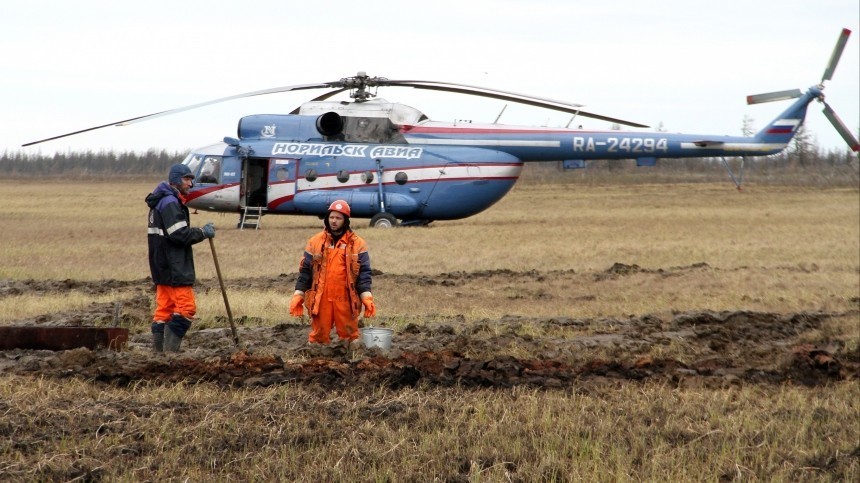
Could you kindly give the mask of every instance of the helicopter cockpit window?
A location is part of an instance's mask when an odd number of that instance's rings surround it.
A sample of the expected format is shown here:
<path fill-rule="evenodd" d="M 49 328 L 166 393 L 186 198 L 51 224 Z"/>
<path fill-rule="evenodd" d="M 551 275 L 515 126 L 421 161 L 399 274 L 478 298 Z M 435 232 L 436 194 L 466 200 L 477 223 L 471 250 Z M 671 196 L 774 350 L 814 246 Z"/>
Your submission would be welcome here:
<path fill-rule="evenodd" d="M 196 174 L 203 160 L 203 157 L 204 156 L 192 153 L 183 161 L 183 164 L 186 164 L 189 168 L 191 172 Z"/>
<path fill-rule="evenodd" d="M 222 158 L 219 156 L 208 156 L 203 159 L 203 166 L 200 173 L 199 182 L 202 183 L 219 183 L 220 181 L 221 168 Z"/>

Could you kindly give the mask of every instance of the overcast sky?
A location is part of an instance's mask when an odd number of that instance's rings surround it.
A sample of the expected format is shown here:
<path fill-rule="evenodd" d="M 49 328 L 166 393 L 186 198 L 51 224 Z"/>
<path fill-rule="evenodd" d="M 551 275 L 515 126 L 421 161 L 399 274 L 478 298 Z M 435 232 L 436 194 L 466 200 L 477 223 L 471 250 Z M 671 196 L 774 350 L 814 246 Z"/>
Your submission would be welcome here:
<path fill-rule="evenodd" d="M 79 0 L 4 1 L 0 6 L 0 151 L 18 151 L 23 143 L 115 121 L 241 93 L 274 87 L 337 80 L 363 70 L 372 76 L 465 83 L 583 104 L 588 111 L 690 134 L 740 135 L 744 116 L 752 117 L 754 129 L 761 128 L 790 104 L 786 102 L 746 106 L 746 95 L 818 84 L 842 27 L 853 31 L 835 75 L 825 88 L 828 102 L 854 133 L 860 124 L 860 3 L 856 0 L 678 0 L 656 1 L 632 0 L 438 0 L 416 3 L 382 0 L 305 2 L 258 0 L 253 2 L 158 0 L 142 2 Z M 22 149 L 26 153 L 87 150 L 187 150 L 234 136 L 239 118 L 247 114 L 286 113 L 322 91 L 304 91 L 233 101 L 124 127 L 111 127 Z M 492 122 L 506 104 L 502 101 L 402 88 L 381 89 L 379 97 L 411 105 L 438 121 Z M 506 124 L 565 126 L 571 116 L 542 109 L 509 105 L 499 122 Z M 823 148 L 844 148 L 844 144 L 814 103 L 807 116 L 807 126 Z M 609 128 L 607 122 L 583 120 L 577 124 L 596 129 Z"/>

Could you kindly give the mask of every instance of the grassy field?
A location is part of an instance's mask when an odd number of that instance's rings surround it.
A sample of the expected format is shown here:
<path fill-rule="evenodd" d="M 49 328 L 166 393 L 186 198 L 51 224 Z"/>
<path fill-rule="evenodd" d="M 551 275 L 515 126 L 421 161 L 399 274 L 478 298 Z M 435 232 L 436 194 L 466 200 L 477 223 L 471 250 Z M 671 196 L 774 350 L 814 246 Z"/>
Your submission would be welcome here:
<path fill-rule="evenodd" d="M 565 297 L 535 305 L 526 290 L 517 298 L 517 286 L 485 287 L 478 293 L 458 293 L 455 287 L 435 299 L 425 299 L 392 277 L 377 277 L 375 297 L 385 314 L 433 314 L 496 317 L 507 314 L 606 316 L 672 311 L 749 309 L 782 313 L 804 310 L 843 310 L 854 307 L 860 262 L 860 206 L 857 189 L 751 188 L 740 194 L 727 185 L 575 186 L 518 186 L 492 209 L 469 219 L 437 223 L 426 228 L 370 231 L 360 219 L 353 223 L 370 246 L 373 268 L 389 275 L 434 275 L 464 271 L 574 272 L 561 286 L 539 285 L 543 291 L 586 294 L 573 307 Z M 0 279 L 133 280 L 148 277 L 144 197 L 155 183 L 44 183 L 0 181 L 3 205 L 0 215 Z M 225 280 L 294 274 L 307 238 L 320 229 L 321 222 L 313 217 L 265 216 L 262 231 L 236 230 L 237 215 L 202 213 L 192 215 L 194 225 L 213 221 L 219 229 L 215 240 Z M 79 294 L 37 295 L 0 299 L 0 320 L 14 320 L 93 301 Z M 280 295 L 293 289 L 286 281 L 282 290 L 233 290 L 236 311 L 278 320 L 287 312 L 288 299 Z M 620 280 L 607 278 L 594 288 L 594 274 L 610 269 L 615 263 L 641 267 L 642 272 Z M 194 248 L 199 279 L 214 279 L 215 271 L 208 243 Z M 201 318 L 225 314 L 218 291 L 200 295 Z M 707 269 L 690 272 L 681 277 L 665 277 L 660 271 L 706 263 Z"/>
<path fill-rule="evenodd" d="M 596 379 L 556 389 L 521 387 L 468 388 L 428 386 L 401 388 L 284 384 L 261 388 L 233 388 L 211 383 L 142 381 L 120 386 L 72 376 L 62 378 L 0 374 L 0 479 L 16 481 L 262 480 L 267 481 L 718 481 L 766 479 L 780 481 L 857 481 L 860 476 L 860 394 L 856 374 L 826 385 L 754 384 L 727 378 L 717 384 L 685 385 L 665 381 Z M 780 314 L 817 313 L 840 314 L 824 326 L 800 336 L 815 344 L 838 343 L 841 353 L 860 353 L 860 191 L 856 188 L 813 188 L 750 185 L 741 193 L 725 183 L 641 185 L 519 185 L 497 205 L 476 217 L 418 228 L 370 230 L 363 219 L 352 222 L 370 246 L 380 318 L 395 329 L 442 319 L 477 325 L 510 316 L 593 318 L 619 318 L 707 311 L 750 311 Z M 117 281 L 117 290 L 94 294 L 81 290 L 0 292 L 0 325 L 116 300 L 126 295 L 119 282 L 147 278 L 145 196 L 159 180 L 76 182 L 0 181 L 0 281 Z M 250 317 L 267 327 L 287 322 L 292 279 L 306 239 L 322 227 L 315 217 L 264 217 L 262 231 L 236 230 L 237 215 L 192 214 L 195 226 L 212 220 L 218 229 L 215 240 L 235 317 Z M 218 326 L 225 312 L 220 292 L 200 290 L 198 328 Z M 211 285 L 216 274 L 207 243 L 194 248 L 199 279 Z M 527 328 L 537 337 L 558 337 L 538 323 Z M 666 346 L 659 353 L 678 356 L 685 347 Z M 132 330 L 143 335 L 148 328 L 142 323 Z"/>

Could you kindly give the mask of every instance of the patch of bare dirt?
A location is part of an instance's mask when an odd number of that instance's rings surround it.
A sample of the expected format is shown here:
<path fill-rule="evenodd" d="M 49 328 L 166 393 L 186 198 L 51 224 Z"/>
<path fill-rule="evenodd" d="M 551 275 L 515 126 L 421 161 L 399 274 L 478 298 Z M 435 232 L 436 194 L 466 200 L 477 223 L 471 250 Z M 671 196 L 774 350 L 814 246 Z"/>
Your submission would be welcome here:
<path fill-rule="evenodd" d="M 858 315 L 811 312 L 784 314 L 739 311 L 680 313 L 666 319 L 651 315 L 618 319 L 536 318 L 512 316 L 466 324 L 464 317 L 428 320 L 425 324 L 411 324 L 396 331 L 391 350 L 306 345 L 308 326 L 294 321 L 266 327 L 261 320 L 246 316 L 235 321 L 242 344 L 235 346 L 229 329 L 190 330 L 179 354 L 155 354 L 150 351 L 149 319 L 152 293 L 149 279 L 133 281 L 102 281 L 20 282 L 0 281 L 0 297 L 30 292 L 45 293 L 77 290 L 95 294 L 106 293 L 121 287 L 128 296 L 116 303 L 92 304 L 83 310 L 48 314 L 6 325 L 65 326 L 117 326 L 130 328 L 129 346 L 123 351 L 76 349 L 62 352 L 17 349 L 0 352 L 0 371 L 51 377 L 80 377 L 116 384 L 128 384 L 141 379 L 169 381 L 211 381 L 231 386 L 264 386 L 294 381 L 326 386 L 381 385 L 394 388 L 421 384 L 496 387 L 523 385 L 538 387 L 571 387 L 608 379 L 642 380 L 659 379 L 686 386 L 791 383 L 815 386 L 860 376 L 860 351 L 826 340 L 810 344 L 811 337 L 829 318 Z M 442 274 L 435 276 L 396 276 L 399 283 L 451 285 L 479 277 L 529 278 L 563 276 L 569 272 L 550 273 L 496 271 Z M 293 275 L 236 280 L 227 283 L 230 288 L 273 289 L 293 284 Z M 622 276 L 642 269 L 618 265 L 603 275 Z M 217 280 L 203 280 L 197 290 L 218 290 Z M 706 265 L 679 267 L 679 271 L 709 269 Z M 380 317 L 376 324 L 386 325 L 386 318 Z"/>

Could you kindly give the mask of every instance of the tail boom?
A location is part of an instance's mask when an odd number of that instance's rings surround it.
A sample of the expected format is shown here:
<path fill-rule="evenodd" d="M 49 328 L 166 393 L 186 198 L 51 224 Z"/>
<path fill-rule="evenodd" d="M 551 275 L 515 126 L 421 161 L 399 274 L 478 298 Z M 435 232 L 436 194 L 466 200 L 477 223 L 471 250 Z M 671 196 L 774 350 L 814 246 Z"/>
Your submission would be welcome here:
<path fill-rule="evenodd" d="M 787 109 L 756 134 L 753 138 L 756 143 L 767 145 L 780 145 L 784 148 L 792 139 L 804 122 L 808 106 L 813 100 L 821 98 L 822 92 L 820 86 L 814 86 L 810 88 Z"/>

